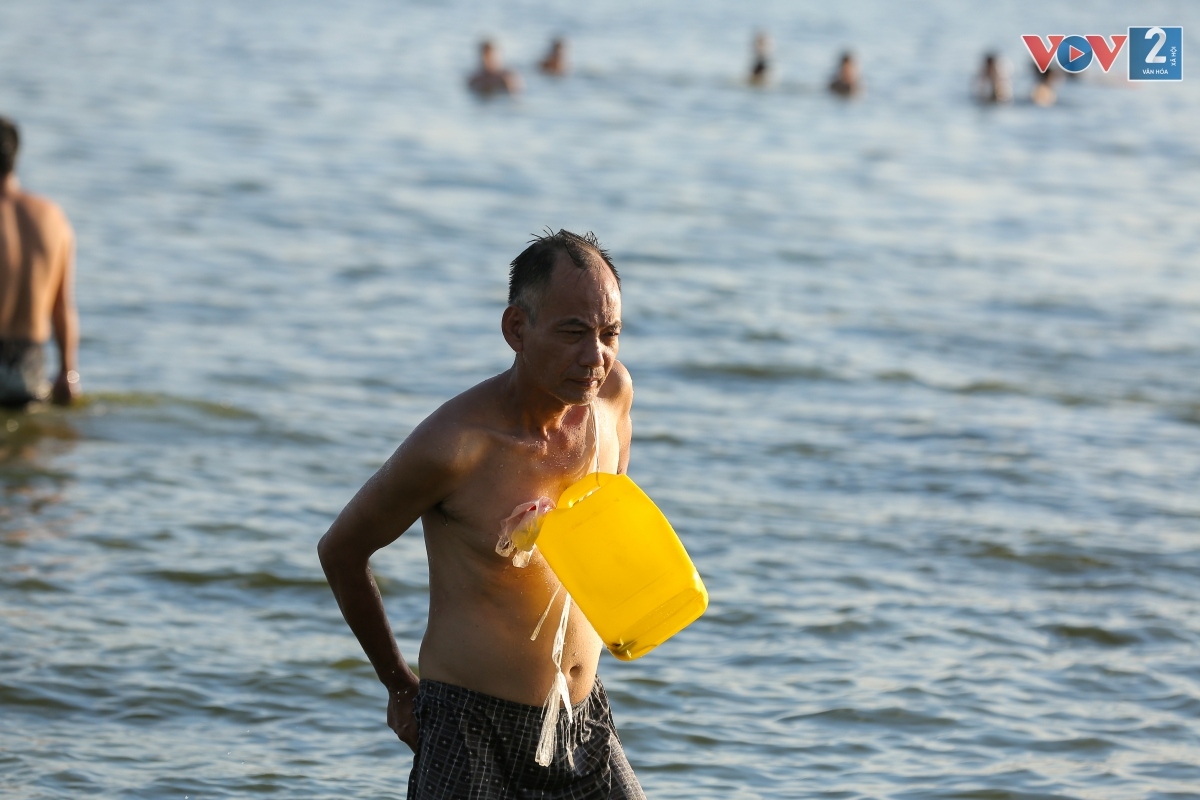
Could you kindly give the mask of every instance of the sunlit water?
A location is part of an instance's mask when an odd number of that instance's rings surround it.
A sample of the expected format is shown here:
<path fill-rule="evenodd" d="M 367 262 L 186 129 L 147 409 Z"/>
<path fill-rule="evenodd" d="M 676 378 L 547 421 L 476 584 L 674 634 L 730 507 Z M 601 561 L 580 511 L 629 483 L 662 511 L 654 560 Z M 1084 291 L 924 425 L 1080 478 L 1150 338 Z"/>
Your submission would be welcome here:
<path fill-rule="evenodd" d="M 675 523 L 712 591 L 706 617 L 642 661 L 601 664 L 628 754 L 651 797 L 1167 798 L 1200 796 L 1200 101 L 1195 82 L 1132 88 L 1116 73 L 1062 87 L 1059 107 L 979 110 L 966 99 L 969 74 L 990 45 L 1014 61 L 1018 96 L 1030 87 L 1020 33 L 1121 33 L 1127 25 L 1184 24 L 1186 59 L 1200 53 L 1200 12 L 1189 4 L 912 4 L 623 4 L 243 3 L 35 2 L 0 5 L 0 111 L 24 123 L 23 182 L 60 200 L 77 227 L 85 407 L 0 418 L 0 787 L 4 798 L 402 798 L 411 757 L 384 725 L 384 695 L 324 585 L 313 546 L 342 505 L 426 413 L 510 360 L 498 331 L 508 260 L 543 226 L 596 230 L 625 277 L 623 356 L 637 383 L 632 473 Z M 427 575 L 419 528 L 375 559 L 401 649 L 414 659 L 423 629 Z M 492 32 L 529 83 L 520 101 L 477 103 L 461 90 L 477 36 Z M 738 85 L 756 24 L 774 32 L 781 82 L 762 93 Z M 844 45 L 861 53 L 869 94 L 846 105 L 818 89 Z M 560 83 L 541 79 L 528 67 L 556 32 L 571 36 L 576 73 Z"/>

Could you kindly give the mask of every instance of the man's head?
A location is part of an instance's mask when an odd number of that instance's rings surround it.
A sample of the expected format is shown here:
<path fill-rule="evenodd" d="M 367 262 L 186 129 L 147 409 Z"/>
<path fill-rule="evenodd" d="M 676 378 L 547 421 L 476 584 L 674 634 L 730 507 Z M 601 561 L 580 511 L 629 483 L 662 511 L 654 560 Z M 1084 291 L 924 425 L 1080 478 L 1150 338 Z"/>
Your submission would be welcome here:
<path fill-rule="evenodd" d="M 19 133 L 15 124 L 6 118 L 0 116 L 0 178 L 5 177 L 14 170 L 16 157 L 19 146 Z"/>
<path fill-rule="evenodd" d="M 491 40 L 484 40 L 480 42 L 479 49 L 481 65 L 488 70 L 494 70 L 499 68 L 500 64 L 499 54 L 495 45 Z"/>
<path fill-rule="evenodd" d="M 538 238 L 510 264 L 509 303 L 501 325 L 506 339 L 516 353 L 524 375 L 542 389 L 564 403 L 585 404 L 594 399 L 616 361 L 621 320 L 620 278 L 610 259 L 593 234 L 579 235 L 564 230 Z"/>

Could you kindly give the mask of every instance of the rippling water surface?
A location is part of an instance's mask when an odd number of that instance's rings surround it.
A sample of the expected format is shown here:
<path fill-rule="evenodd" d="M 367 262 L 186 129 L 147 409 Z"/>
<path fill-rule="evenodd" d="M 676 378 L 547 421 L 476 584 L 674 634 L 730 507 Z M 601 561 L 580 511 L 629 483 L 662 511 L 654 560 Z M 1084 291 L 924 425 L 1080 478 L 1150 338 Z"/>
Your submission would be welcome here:
<path fill-rule="evenodd" d="M 1192 55 L 1200 17 L 1192 4 L 853 4 L 533 3 L 154 3 L 42 1 L 0 6 L 0 110 L 24 124 L 23 182 L 60 200 L 78 229 L 84 407 L 0 419 L 0 794 L 13 798 L 403 797 L 410 756 L 384 726 L 384 693 L 339 615 L 316 562 L 314 543 L 349 497 L 425 414 L 510 359 L 498 331 L 508 260 L 543 226 L 594 229 L 612 249 L 625 280 L 624 359 L 637 383 L 632 474 L 661 503 L 688 545 L 713 595 L 708 615 L 645 660 L 601 665 L 630 757 L 651 797 L 1156 798 L 1200 796 L 1200 135 L 1198 83 L 1138 87 L 1098 74 L 1062 88 L 1059 107 L 980 110 L 966 100 L 967 76 L 989 45 L 1014 60 L 1018 95 L 1030 86 L 1020 33 L 1120 32 L 1130 24 L 1183 24 Z M 414 657 L 423 631 L 427 574 L 419 528 L 375 559 L 402 650 Z M 476 37 L 494 33 L 529 84 L 517 102 L 478 103 L 461 91 Z M 754 93 L 737 84 L 754 25 L 773 30 L 782 74 L 774 89 Z M 844 45 L 861 53 L 869 94 L 845 105 L 818 90 Z M 571 36 L 576 73 L 557 83 L 528 68 L 554 32 Z"/>

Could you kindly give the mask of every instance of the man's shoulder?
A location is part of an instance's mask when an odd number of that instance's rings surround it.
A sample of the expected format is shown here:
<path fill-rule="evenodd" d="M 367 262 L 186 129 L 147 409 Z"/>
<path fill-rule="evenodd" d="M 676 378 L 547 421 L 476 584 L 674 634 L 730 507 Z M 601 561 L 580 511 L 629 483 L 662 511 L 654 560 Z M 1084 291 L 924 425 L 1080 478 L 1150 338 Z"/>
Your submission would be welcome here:
<path fill-rule="evenodd" d="M 632 405 L 633 393 L 633 383 L 632 378 L 626 367 L 618 360 L 613 367 L 600 390 L 600 396 L 607 402 L 626 410 Z"/>
<path fill-rule="evenodd" d="M 70 233 L 70 226 L 64 211 L 56 202 L 47 197 L 22 191 L 14 198 L 16 203 L 26 210 L 36 221 L 44 226 L 62 229 L 65 233 Z"/>
<path fill-rule="evenodd" d="M 443 404 L 416 427 L 405 442 L 403 448 L 435 467 L 451 473 L 461 474 L 469 471 L 484 457 L 500 431 L 494 423 L 494 414 L 489 414 L 489 405 L 494 403 L 494 379 L 490 379 L 461 393 Z"/>

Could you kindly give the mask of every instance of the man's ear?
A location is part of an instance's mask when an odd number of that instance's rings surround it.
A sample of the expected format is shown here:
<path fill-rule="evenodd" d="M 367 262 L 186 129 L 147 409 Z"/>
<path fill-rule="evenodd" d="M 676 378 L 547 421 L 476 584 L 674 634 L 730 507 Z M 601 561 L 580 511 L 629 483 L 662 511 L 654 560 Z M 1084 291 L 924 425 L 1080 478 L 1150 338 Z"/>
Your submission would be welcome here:
<path fill-rule="evenodd" d="M 501 328 L 505 340 L 514 352 L 522 352 L 524 348 L 523 338 L 528 324 L 527 312 L 515 305 L 509 305 L 505 310 L 502 317 Z"/>

